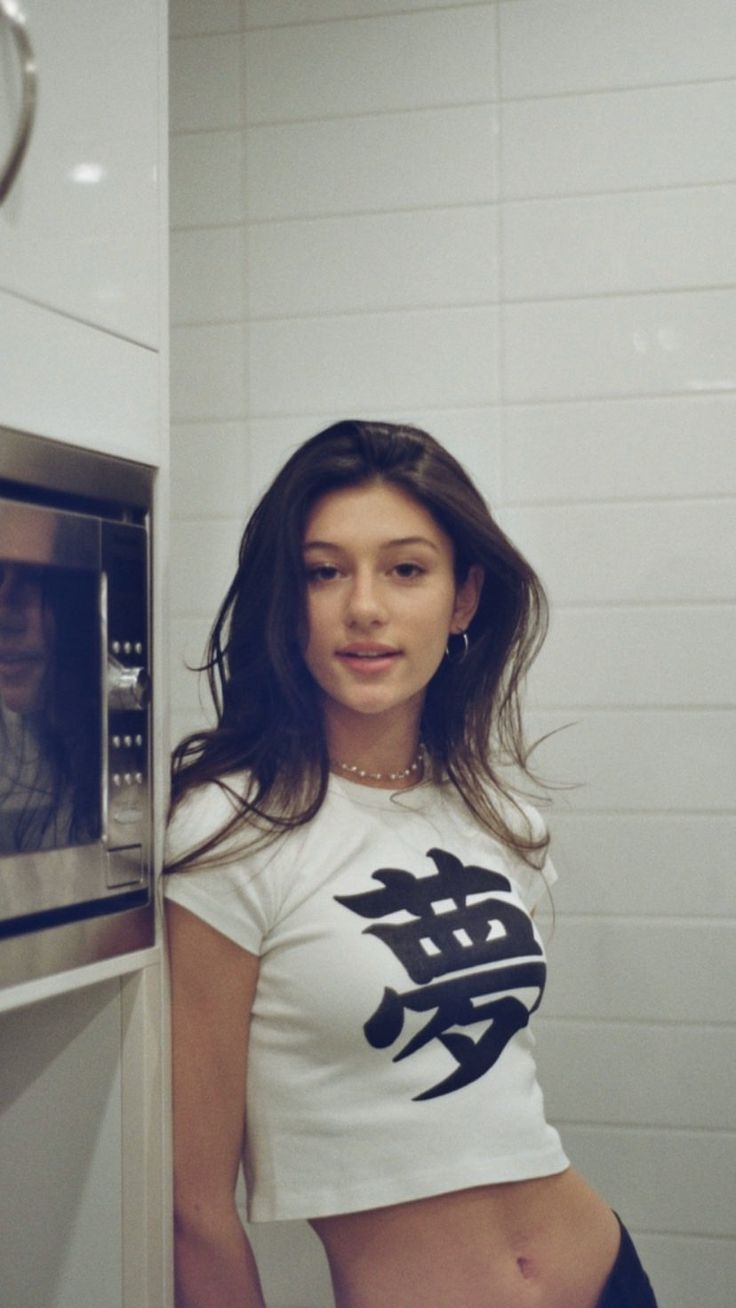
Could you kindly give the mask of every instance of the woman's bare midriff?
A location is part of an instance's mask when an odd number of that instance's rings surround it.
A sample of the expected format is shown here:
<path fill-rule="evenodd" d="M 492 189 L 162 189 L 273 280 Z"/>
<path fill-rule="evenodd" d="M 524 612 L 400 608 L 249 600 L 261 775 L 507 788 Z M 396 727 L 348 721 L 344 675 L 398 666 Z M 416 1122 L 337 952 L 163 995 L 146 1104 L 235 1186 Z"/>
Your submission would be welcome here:
<path fill-rule="evenodd" d="M 620 1233 L 615 1215 L 579 1175 L 570 1169 L 558 1175 L 519 1182 L 482 1186 L 382 1208 L 312 1220 L 311 1224 L 324 1245 L 330 1266 L 337 1308 L 595 1308 L 618 1250 Z"/>

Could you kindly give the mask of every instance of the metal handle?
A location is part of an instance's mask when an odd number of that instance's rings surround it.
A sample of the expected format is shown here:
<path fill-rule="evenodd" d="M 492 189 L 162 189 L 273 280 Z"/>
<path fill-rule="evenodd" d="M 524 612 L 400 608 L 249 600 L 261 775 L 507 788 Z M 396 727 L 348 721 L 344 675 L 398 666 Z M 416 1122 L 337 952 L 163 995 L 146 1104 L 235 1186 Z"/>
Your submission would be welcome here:
<path fill-rule="evenodd" d="M 34 123 L 37 97 L 37 69 L 34 50 L 27 29 L 25 16 L 16 0 L 0 0 L 0 18 L 5 18 L 9 24 L 19 57 L 22 79 L 22 97 L 21 110 L 15 135 L 8 158 L 0 174 L 0 204 L 2 204 L 12 187 L 27 149 Z"/>
<path fill-rule="evenodd" d="M 141 710 L 147 707 L 150 697 L 150 681 L 146 668 L 124 665 L 110 654 L 107 669 L 108 706 L 113 710 Z"/>

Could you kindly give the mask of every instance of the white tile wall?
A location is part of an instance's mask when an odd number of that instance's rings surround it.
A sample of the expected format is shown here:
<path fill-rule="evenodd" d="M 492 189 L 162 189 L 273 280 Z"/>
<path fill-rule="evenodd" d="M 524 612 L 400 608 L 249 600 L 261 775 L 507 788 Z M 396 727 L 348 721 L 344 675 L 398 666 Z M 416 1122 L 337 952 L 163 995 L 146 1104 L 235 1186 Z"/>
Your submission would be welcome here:
<path fill-rule="evenodd" d="M 495 94 L 496 44 L 495 12 L 490 4 L 473 7 L 388 16 L 378 23 L 373 18 L 307 26 L 278 27 L 250 32 L 244 39 L 247 121 L 254 123 L 379 113 L 426 107 L 431 104 L 463 104 L 486 101 Z M 437 51 L 442 51 L 442 76 L 436 77 Z"/>
<path fill-rule="evenodd" d="M 731 813 L 660 810 L 645 812 L 576 812 L 569 807 L 569 795 L 559 794 L 554 819 L 555 859 L 563 875 L 555 891 L 555 903 L 560 912 L 619 918 L 627 916 L 733 919 L 736 915 L 736 879 L 731 874 L 736 835 L 736 815 Z"/>
<path fill-rule="evenodd" d="M 171 278 L 174 288 L 171 301 L 171 319 L 174 326 L 242 321 L 245 315 L 245 279 L 238 274 L 245 264 L 244 228 L 240 226 L 196 227 L 172 232 L 170 250 Z"/>
<path fill-rule="evenodd" d="M 736 544 L 736 515 L 729 497 L 695 500 L 632 501 L 620 504 L 575 502 L 565 505 L 507 508 L 502 517 L 509 531 L 538 563 L 539 571 L 558 603 L 597 604 L 604 595 L 607 603 L 667 603 L 673 601 L 731 601 L 733 594 L 733 561 Z"/>
<path fill-rule="evenodd" d="M 171 69 L 170 80 L 170 128 L 175 132 L 213 130 L 240 124 L 242 116 L 241 81 L 241 60 L 239 46 L 230 33 L 179 40 L 177 47 L 177 58 Z M 201 77 L 202 64 L 217 69 L 217 77 Z"/>
<path fill-rule="evenodd" d="M 705 1237 L 695 1239 L 669 1235 L 644 1235 L 639 1237 L 638 1244 L 643 1260 L 656 1284 L 661 1304 L 697 1304 L 706 1285 L 711 1303 L 727 1305 L 736 1281 L 736 1251 L 732 1239 L 716 1240 Z"/>
<path fill-rule="evenodd" d="M 591 91 L 604 87 L 617 88 L 732 78 L 736 61 L 736 12 L 730 0 L 699 0 L 698 4 L 674 3 L 670 0 L 617 0 L 613 3 L 592 3 L 588 0 L 527 0 L 522 4 L 500 3 L 503 91 L 508 98 Z"/>
<path fill-rule="evenodd" d="M 555 736 L 541 745 L 535 758 L 548 776 L 574 787 L 563 793 L 567 806 L 600 811 L 708 811 L 718 813 L 732 809 L 736 730 L 736 716 L 731 705 L 724 710 L 696 709 L 648 710 L 578 710 L 536 711 L 529 716 L 537 733 L 556 732 Z M 663 897 L 667 890 L 665 871 L 661 869 Z"/>
<path fill-rule="evenodd" d="M 685 604 L 667 605 L 657 603 L 656 607 L 646 604 L 640 607 L 558 607 L 554 612 L 544 657 L 530 675 L 530 695 L 536 707 L 574 707 L 585 706 L 634 708 L 684 706 L 730 706 L 736 699 L 736 614 L 732 605 Z M 580 651 L 587 651 L 582 661 Z"/>
<path fill-rule="evenodd" d="M 214 518 L 235 518 L 241 522 L 252 491 L 251 458 L 251 438 L 245 421 L 199 423 L 190 421 L 173 426 L 173 433 L 176 449 L 176 477 L 178 496 L 177 513 L 192 518 L 208 521 Z"/>
<path fill-rule="evenodd" d="M 248 132 L 248 217 L 255 220 L 481 203 L 497 198 L 496 156 L 498 119 L 495 105 L 487 104 L 379 115 L 252 127 Z"/>
<path fill-rule="evenodd" d="M 506 297 L 510 299 L 550 298 L 734 285 L 736 278 L 736 251 L 730 237 L 736 223 L 736 186 L 711 186 L 510 203 L 504 207 L 504 265 Z"/>
<path fill-rule="evenodd" d="M 173 135 L 170 162 L 171 208 L 171 223 L 175 231 L 185 227 L 201 227 L 237 223 L 244 218 L 244 205 L 242 163 L 243 145 L 240 132 L 233 130 Z"/>
<path fill-rule="evenodd" d="M 729 1259 L 733 1216 L 733 1177 L 728 1135 L 718 1132 L 617 1128 L 582 1125 L 565 1129 L 572 1155 L 595 1185 L 609 1196 L 618 1212 L 625 1204 L 633 1228 L 656 1232 L 672 1232 L 723 1237 L 725 1258 Z M 727 1307 L 730 1298 L 714 1298 L 714 1286 L 721 1280 L 719 1260 L 698 1288 L 703 1304 Z M 694 1308 L 700 1297 L 685 1299 L 680 1292 L 666 1301 L 655 1282 L 661 1308 L 682 1304 Z"/>
<path fill-rule="evenodd" d="M 503 102 L 504 197 L 509 198 L 559 196 L 622 190 L 627 191 L 734 181 L 733 157 L 730 145 L 736 116 L 736 89 L 733 78 L 720 82 L 686 83 L 675 86 Z"/>
<path fill-rule="evenodd" d="M 174 614 L 188 618 L 201 616 L 203 608 L 214 617 L 215 608 L 223 597 L 237 567 L 237 550 L 242 524 L 236 519 L 195 519 L 177 518 L 172 527 L 172 550 L 180 562 L 176 573 L 172 580 L 171 604 Z"/>
<path fill-rule="evenodd" d="M 495 302 L 498 298 L 497 207 L 484 205 L 253 224 L 249 237 L 248 283 L 252 317 L 282 317 Z"/>
<path fill-rule="evenodd" d="M 633 1118 L 643 1126 L 712 1130 L 736 1130 L 736 1106 L 731 1090 L 732 1070 L 736 1062 L 736 1035 L 732 1030 L 681 1021 L 676 1024 L 610 1021 L 605 1025 L 606 1041 L 599 1040 L 599 1023 L 580 1018 L 568 1019 L 540 1019 L 537 1032 L 538 1050 L 545 1067 L 545 1100 L 548 1111 L 559 1122 L 596 1123 L 604 1112 L 612 1125 L 626 1126 Z M 631 1068 L 650 1065 L 651 1077 L 638 1079 L 631 1077 Z M 572 1084 L 569 1068 L 577 1069 Z"/>
<path fill-rule="evenodd" d="M 239 31 L 242 23 L 241 9 L 242 5 L 241 0 L 174 0 L 169 6 L 171 35 L 175 37 L 189 35 Z"/>
<path fill-rule="evenodd" d="M 721 983 L 733 957 L 736 933 L 733 924 L 711 920 L 691 921 L 623 918 L 618 921 L 567 916 L 556 924 L 557 948 L 576 964 L 553 967 L 548 984 L 548 998 L 557 1018 L 644 1023 L 730 1023 L 732 1015 L 732 996 Z M 733 1122 L 730 1113 L 722 1125 Z M 702 967 L 702 960 L 708 958 L 709 967 Z M 646 1090 L 640 1086 L 638 1093 L 643 1096 Z M 575 1117 L 570 1108 L 565 1115 Z M 591 1062 L 596 1060 L 595 1046 Z"/>
<path fill-rule="evenodd" d="M 245 373 L 246 333 L 242 322 L 233 324 L 178 327 L 172 329 L 171 344 L 172 417 L 176 420 L 195 420 L 199 418 L 236 419 L 243 415 L 245 403 Z"/>
<path fill-rule="evenodd" d="M 370 314 L 299 320 L 284 319 L 252 322 L 249 332 L 250 405 L 256 415 L 317 409 L 322 405 L 347 412 L 403 404 L 437 407 L 449 406 L 460 397 L 465 404 L 493 404 L 498 398 L 497 358 L 498 314 L 494 307 Z"/>
<path fill-rule="evenodd" d="M 642 500 L 736 493 L 736 393 L 685 396 L 578 400 L 563 404 L 505 405 L 504 412 L 507 436 L 508 500 L 519 502 L 617 499 Z"/>
<path fill-rule="evenodd" d="M 504 309 L 506 348 L 506 392 L 510 402 L 567 399 L 584 397 L 728 390 L 736 389 L 736 349 L 730 329 L 736 312 L 736 291 L 716 290 L 623 297 L 508 303 Z"/>
<path fill-rule="evenodd" d="M 559 871 L 550 985 L 539 1027 L 539 1055 L 549 1106 L 574 1160 L 633 1226 L 663 1308 L 731 1308 L 736 1270 L 733 1078 L 736 887 L 734 585 L 736 470 L 735 225 L 736 11 L 730 0 L 498 0 L 172 0 L 172 262 L 175 519 L 171 643 L 174 730 L 180 734 L 203 719 L 196 678 L 183 664 L 197 660 L 231 569 L 245 512 L 296 444 L 328 421 L 353 413 L 419 422 L 435 432 L 467 465 L 549 585 L 554 612 L 549 643 L 530 679 L 531 731 L 570 726 L 539 748 L 541 770 L 571 787 L 553 791 L 552 825 Z M 328 1308 L 333 1299 L 318 1243 L 299 1223 L 254 1232 L 271 1308 Z"/>
<path fill-rule="evenodd" d="M 342 19 L 355 17 L 388 15 L 398 10 L 402 12 L 438 8 L 437 0 L 379 0 L 243 0 L 245 27 L 269 26 L 287 23 L 301 24 L 333 19 Z M 442 8 L 463 8 L 469 0 L 443 0 Z"/>

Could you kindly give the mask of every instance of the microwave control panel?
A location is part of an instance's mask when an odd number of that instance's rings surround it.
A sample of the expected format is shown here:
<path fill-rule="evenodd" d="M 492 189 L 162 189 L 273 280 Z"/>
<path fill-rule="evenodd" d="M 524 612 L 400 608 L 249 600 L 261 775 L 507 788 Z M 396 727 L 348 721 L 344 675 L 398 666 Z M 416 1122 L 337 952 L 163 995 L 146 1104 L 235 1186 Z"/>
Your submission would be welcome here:
<path fill-rule="evenodd" d="M 151 834 L 150 739 L 150 639 L 148 541 L 146 527 L 137 524 L 105 522 L 102 536 L 103 604 L 106 614 L 103 629 L 106 648 L 103 652 L 107 707 L 106 736 L 106 844 L 108 856 L 108 888 L 142 885 L 149 877 Z"/>

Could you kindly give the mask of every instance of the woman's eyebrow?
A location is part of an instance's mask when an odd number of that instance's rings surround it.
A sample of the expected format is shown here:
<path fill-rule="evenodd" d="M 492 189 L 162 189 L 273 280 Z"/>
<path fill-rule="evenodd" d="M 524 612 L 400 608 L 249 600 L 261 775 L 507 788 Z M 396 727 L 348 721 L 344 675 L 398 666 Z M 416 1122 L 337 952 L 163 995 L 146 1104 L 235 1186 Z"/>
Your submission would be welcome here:
<path fill-rule="evenodd" d="M 332 542 L 319 540 L 305 541 L 303 548 L 305 551 L 318 549 L 321 550 L 339 550 L 341 547 L 337 544 Z"/>
<path fill-rule="evenodd" d="M 410 536 L 390 540 L 381 543 L 379 548 L 386 549 L 397 547 L 406 547 L 418 545 L 424 545 L 436 552 L 439 552 L 436 544 L 428 538 L 417 536 Z M 334 542 L 319 540 L 311 540 L 304 543 L 303 547 L 305 551 L 316 549 L 340 551 L 346 547 Z"/>
<path fill-rule="evenodd" d="M 386 542 L 385 548 L 398 547 L 404 547 L 416 545 L 423 545 L 428 547 L 437 552 L 439 552 L 436 544 L 428 538 L 420 536 L 408 536 L 410 537 L 399 538 Z"/>

